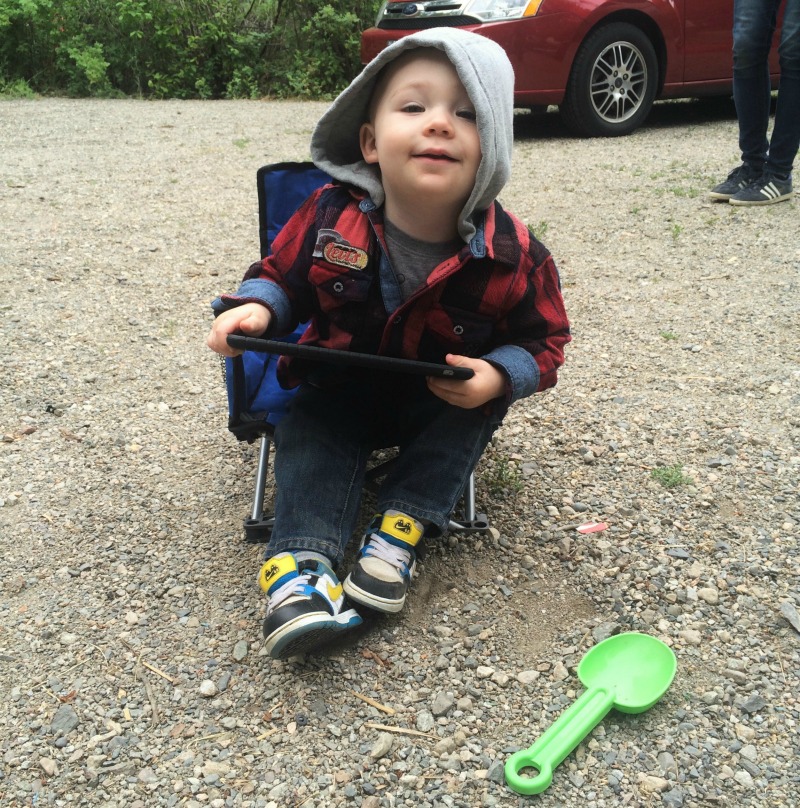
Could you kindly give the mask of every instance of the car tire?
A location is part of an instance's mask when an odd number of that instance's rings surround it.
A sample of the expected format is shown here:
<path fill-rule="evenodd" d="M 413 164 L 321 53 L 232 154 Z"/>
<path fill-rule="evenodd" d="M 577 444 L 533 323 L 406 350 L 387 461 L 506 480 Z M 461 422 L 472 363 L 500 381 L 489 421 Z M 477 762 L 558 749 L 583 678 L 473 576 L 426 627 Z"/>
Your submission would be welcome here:
<path fill-rule="evenodd" d="M 659 83 L 657 58 L 652 42 L 642 30 L 628 23 L 612 23 L 593 31 L 581 45 L 574 60 L 563 103 L 559 109 L 567 126 L 578 135 L 593 137 L 609 137 L 627 135 L 639 127 L 650 112 Z"/>

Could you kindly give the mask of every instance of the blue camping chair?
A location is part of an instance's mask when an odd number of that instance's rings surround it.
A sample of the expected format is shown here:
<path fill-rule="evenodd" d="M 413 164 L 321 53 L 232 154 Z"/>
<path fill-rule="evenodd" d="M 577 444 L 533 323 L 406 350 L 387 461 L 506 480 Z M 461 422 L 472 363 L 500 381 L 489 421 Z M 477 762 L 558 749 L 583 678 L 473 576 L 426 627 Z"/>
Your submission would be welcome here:
<path fill-rule="evenodd" d="M 246 541 L 253 543 L 267 542 L 275 518 L 264 510 L 265 492 L 274 427 L 285 412 L 294 391 L 281 389 L 276 377 L 277 355 L 247 350 L 240 356 L 225 359 L 225 373 L 229 412 L 228 429 L 240 440 L 250 443 L 261 440 L 252 509 L 243 522 Z M 257 173 L 260 248 L 262 258 L 269 254 L 275 236 L 306 199 L 317 189 L 330 181 L 330 177 L 310 162 L 282 162 L 261 167 Z M 450 530 L 481 532 L 489 529 L 487 515 L 476 513 L 474 473 L 469 479 L 458 511 L 451 516 Z M 369 469 L 366 478 L 366 488 L 374 493 L 392 461 L 391 457 Z M 306 326 L 301 325 L 290 335 L 282 339 L 297 343 Z"/>

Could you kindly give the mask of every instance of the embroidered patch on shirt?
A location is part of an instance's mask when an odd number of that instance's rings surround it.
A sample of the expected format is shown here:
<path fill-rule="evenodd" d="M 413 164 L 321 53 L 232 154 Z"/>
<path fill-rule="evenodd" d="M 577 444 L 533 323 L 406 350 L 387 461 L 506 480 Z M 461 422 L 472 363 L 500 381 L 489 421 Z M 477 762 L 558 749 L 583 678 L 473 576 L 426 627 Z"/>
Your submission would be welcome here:
<path fill-rule="evenodd" d="M 330 242 L 325 245 L 323 252 L 324 258 L 329 262 L 341 266 L 361 270 L 366 267 L 368 260 L 368 256 L 365 250 L 352 246 L 346 243 L 334 242 Z"/>
<path fill-rule="evenodd" d="M 349 246 L 349 242 L 338 232 L 332 229 L 323 228 L 318 231 L 316 244 L 313 253 L 313 257 L 323 257 L 323 252 L 326 245 L 333 242 L 338 242 Z"/>

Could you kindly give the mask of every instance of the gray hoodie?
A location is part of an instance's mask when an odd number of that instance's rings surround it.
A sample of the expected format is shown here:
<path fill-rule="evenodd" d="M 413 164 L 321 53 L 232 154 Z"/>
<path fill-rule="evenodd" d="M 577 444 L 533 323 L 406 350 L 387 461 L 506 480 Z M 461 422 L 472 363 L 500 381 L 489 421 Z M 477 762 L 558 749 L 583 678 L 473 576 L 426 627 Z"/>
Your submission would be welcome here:
<path fill-rule="evenodd" d="M 378 167 L 363 161 L 359 144 L 359 128 L 368 119 L 368 109 L 376 79 L 382 68 L 410 49 L 432 47 L 442 50 L 453 65 L 475 108 L 482 155 L 473 190 L 459 216 L 458 229 L 464 241 L 469 242 L 476 231 L 474 216 L 490 206 L 509 178 L 513 141 L 513 70 L 504 50 L 494 42 L 482 36 L 454 28 L 433 28 L 400 39 L 379 53 L 337 98 L 318 123 L 311 140 L 311 157 L 315 164 L 336 179 L 364 189 L 376 205 L 384 204 L 384 192 Z"/>

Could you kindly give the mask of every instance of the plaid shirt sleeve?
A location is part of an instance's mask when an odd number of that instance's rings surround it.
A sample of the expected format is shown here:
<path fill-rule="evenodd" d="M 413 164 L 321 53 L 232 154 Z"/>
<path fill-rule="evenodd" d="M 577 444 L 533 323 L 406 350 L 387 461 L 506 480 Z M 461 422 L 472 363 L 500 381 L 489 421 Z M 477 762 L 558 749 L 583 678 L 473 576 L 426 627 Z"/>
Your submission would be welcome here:
<path fill-rule="evenodd" d="M 509 379 L 506 399 L 508 403 L 554 386 L 557 382 L 557 372 L 564 362 L 564 347 L 571 339 L 569 323 L 562 296 L 559 274 L 551 254 L 532 234 L 522 222 L 497 206 L 492 216 L 487 217 L 487 241 L 494 259 L 515 266 L 510 275 L 496 274 L 496 283 L 487 287 L 487 296 L 505 298 L 497 307 L 499 314 L 495 327 L 494 347 L 482 357 L 502 368 Z"/>

